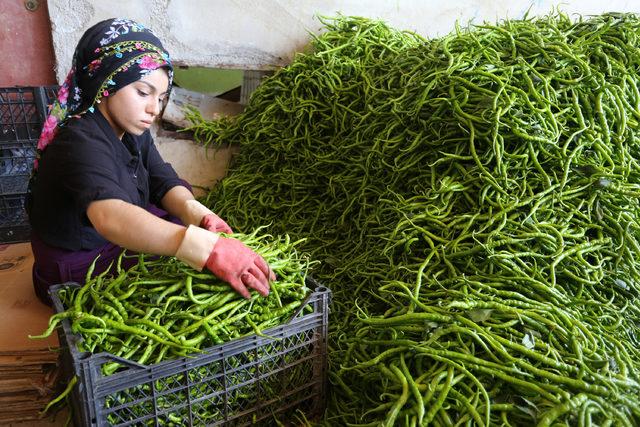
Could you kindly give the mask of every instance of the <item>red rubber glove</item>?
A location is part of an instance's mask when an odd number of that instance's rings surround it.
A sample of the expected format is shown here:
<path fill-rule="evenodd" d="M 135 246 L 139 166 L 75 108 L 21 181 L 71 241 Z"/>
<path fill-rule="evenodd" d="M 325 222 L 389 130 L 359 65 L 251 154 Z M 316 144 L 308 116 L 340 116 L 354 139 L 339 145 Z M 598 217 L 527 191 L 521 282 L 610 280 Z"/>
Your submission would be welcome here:
<path fill-rule="evenodd" d="M 200 223 L 200 227 L 212 232 L 220 232 L 228 234 L 232 234 L 233 232 L 229 225 L 227 223 L 214 213 L 211 213 L 204 216 L 203 217 Z"/>
<path fill-rule="evenodd" d="M 248 288 L 252 288 L 263 296 L 269 295 L 269 281 L 276 279 L 275 275 L 263 258 L 237 239 L 227 238 L 220 236 L 215 245 L 205 265 L 216 277 L 230 284 L 233 289 L 245 298 L 250 298 L 250 294 Z"/>

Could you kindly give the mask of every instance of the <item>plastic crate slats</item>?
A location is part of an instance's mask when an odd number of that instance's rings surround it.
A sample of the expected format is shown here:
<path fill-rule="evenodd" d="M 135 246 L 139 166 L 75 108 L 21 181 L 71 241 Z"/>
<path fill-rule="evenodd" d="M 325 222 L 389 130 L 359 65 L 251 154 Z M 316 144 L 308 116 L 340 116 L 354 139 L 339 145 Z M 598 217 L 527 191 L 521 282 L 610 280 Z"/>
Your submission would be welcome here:
<path fill-rule="evenodd" d="M 14 181 L 27 183 L 31 173 L 35 156 L 35 148 L 30 146 L 20 147 L 14 147 L 7 148 L 4 147 L 0 148 L 0 177 L 5 178 L 10 178 Z"/>
<path fill-rule="evenodd" d="M 35 102 L 34 89 L 30 87 L 23 88 L 0 88 L 0 118 L 2 125 L 2 130 L 0 133 L 0 141 L 37 138 L 36 134 L 43 123 L 38 114 Z"/>
<path fill-rule="evenodd" d="M 291 420 L 295 410 L 304 410 L 308 418 L 319 417 L 324 410 L 326 390 L 326 363 L 328 320 L 329 290 L 308 277 L 308 285 L 313 291 L 307 303 L 314 311 L 295 318 L 288 323 L 263 331 L 276 339 L 253 335 L 213 347 L 187 358 L 167 361 L 148 366 L 131 363 L 123 364 L 123 370 L 107 377 L 101 374 L 100 366 L 120 359 L 105 353 L 93 355 L 79 352 L 70 343 L 79 339 L 71 333 L 69 322 L 65 320 L 58 333 L 64 351 L 62 356 L 63 372 L 78 375 L 78 387 L 74 388 L 71 401 L 76 424 L 91 426 L 163 425 L 172 423 L 178 425 L 229 426 L 251 425 L 262 422 L 266 425 L 273 425 L 273 419 Z M 51 289 L 56 312 L 64 310 L 56 293 L 62 284 Z"/>
<path fill-rule="evenodd" d="M 30 233 L 28 218 L 24 210 L 24 205 L 28 184 L 36 154 L 37 142 L 50 105 L 56 97 L 58 86 L 41 86 L 37 87 L 10 87 L 0 88 L 0 243 L 12 243 L 28 241 Z"/>
<path fill-rule="evenodd" d="M 22 208 L 23 199 L 22 195 L 27 191 L 29 175 L 20 175 L 8 177 L 0 175 L 0 191 L 8 202 L 6 207 L 11 208 L 17 207 Z M 23 179 L 16 179 L 18 178 L 25 178 Z M 11 196 L 18 196 L 16 197 L 9 197 Z"/>
<path fill-rule="evenodd" d="M 34 88 L 35 98 L 35 103 L 38 115 L 41 123 L 44 123 L 49 112 L 51 105 L 56 99 L 59 86 L 39 86 Z"/>

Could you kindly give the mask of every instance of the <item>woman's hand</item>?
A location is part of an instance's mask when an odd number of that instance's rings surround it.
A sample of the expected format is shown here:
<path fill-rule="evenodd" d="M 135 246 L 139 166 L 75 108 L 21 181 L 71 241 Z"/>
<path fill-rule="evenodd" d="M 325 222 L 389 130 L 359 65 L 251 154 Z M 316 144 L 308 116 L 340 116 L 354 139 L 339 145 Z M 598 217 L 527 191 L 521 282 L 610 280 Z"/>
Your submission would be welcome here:
<path fill-rule="evenodd" d="M 190 225 L 185 232 L 181 243 L 174 256 L 199 271 L 205 267 L 220 279 L 230 284 L 233 289 L 245 298 L 250 298 L 249 289 L 254 289 L 263 296 L 268 296 L 270 287 L 269 281 L 277 278 L 263 258 L 239 240 L 229 237 L 225 237 L 196 226 Z"/>
<path fill-rule="evenodd" d="M 263 258 L 237 239 L 220 237 L 216 243 L 205 265 L 216 277 L 230 284 L 233 289 L 245 298 L 250 298 L 249 288 L 253 289 L 263 296 L 269 295 L 269 280 L 275 280 L 275 275 Z"/>
<path fill-rule="evenodd" d="M 212 232 L 220 232 L 232 235 L 233 231 L 227 223 L 214 213 L 209 213 L 211 214 L 204 215 L 200 223 L 200 227 Z"/>

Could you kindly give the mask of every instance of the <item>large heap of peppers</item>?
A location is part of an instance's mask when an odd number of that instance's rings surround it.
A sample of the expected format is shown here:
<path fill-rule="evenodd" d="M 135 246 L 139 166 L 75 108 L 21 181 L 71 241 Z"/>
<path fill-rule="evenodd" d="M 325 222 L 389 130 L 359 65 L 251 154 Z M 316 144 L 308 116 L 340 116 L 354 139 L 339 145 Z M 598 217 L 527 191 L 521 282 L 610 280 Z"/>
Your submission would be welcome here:
<path fill-rule="evenodd" d="M 194 134 L 208 144 L 239 144 L 241 148 L 228 176 L 209 195 L 206 202 L 235 229 L 248 230 L 267 223 L 271 232 L 307 239 L 303 248 L 322 263 L 311 273 L 334 291 L 330 339 L 330 400 L 325 422 L 330 425 L 592 425 L 636 425 L 640 423 L 640 129 L 640 17 L 630 14 L 606 14 L 585 19 L 572 19 L 558 12 L 547 16 L 459 28 L 444 37 L 429 39 L 392 29 L 382 22 L 348 16 L 323 20 L 326 31 L 314 39 L 309 49 L 261 84 L 244 113 L 233 119 L 209 123 L 192 114 Z"/>

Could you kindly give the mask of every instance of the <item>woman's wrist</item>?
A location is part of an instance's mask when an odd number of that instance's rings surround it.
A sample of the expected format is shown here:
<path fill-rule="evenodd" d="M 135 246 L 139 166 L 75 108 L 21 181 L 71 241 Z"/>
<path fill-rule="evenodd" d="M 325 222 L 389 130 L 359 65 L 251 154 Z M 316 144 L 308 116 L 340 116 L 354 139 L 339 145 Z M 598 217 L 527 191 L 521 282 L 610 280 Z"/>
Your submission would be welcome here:
<path fill-rule="evenodd" d="M 185 202 L 182 216 L 180 218 L 185 226 L 192 225 L 199 226 L 204 216 L 209 215 L 214 213 L 201 203 L 194 199 L 190 199 Z"/>
<path fill-rule="evenodd" d="M 178 259 L 195 269 L 201 271 L 206 263 L 218 240 L 219 235 L 194 225 L 189 225 L 175 255 Z"/>

